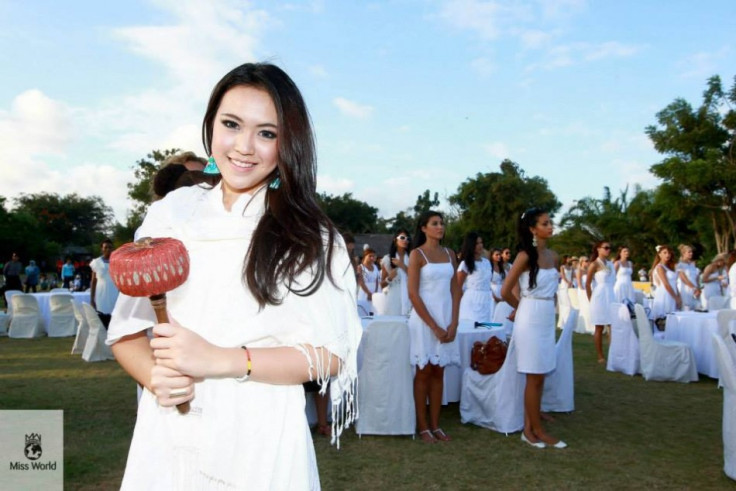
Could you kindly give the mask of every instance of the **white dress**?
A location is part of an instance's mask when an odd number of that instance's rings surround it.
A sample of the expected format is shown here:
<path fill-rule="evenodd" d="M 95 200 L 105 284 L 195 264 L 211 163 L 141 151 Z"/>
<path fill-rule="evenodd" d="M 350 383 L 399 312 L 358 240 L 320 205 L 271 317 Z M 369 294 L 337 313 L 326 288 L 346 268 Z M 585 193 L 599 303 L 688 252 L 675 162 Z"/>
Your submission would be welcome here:
<path fill-rule="evenodd" d="M 385 315 L 408 315 L 411 309 L 411 303 L 408 296 L 408 280 L 406 272 L 402 269 L 397 267 L 397 275 L 389 283 L 386 289 L 386 296 Z M 387 253 L 383 258 L 381 262 L 382 266 L 387 272 L 391 272 L 392 268 L 391 259 Z M 409 253 L 404 253 L 404 264 L 408 266 Z M 396 257 L 398 260 L 398 252 Z"/>
<path fill-rule="evenodd" d="M 729 293 L 731 298 L 736 298 L 736 263 L 733 263 L 729 269 L 728 275 L 729 283 Z"/>
<path fill-rule="evenodd" d="M 633 268 L 631 262 L 627 262 L 626 266 L 621 261 L 615 278 L 614 291 L 616 302 L 622 303 L 626 299 L 635 304 L 636 298 L 635 291 L 633 286 L 632 279 Z"/>
<path fill-rule="evenodd" d="M 703 308 L 706 309 L 708 308 L 708 300 L 712 297 L 718 296 L 722 296 L 723 294 L 721 283 L 718 277 L 721 274 L 720 270 L 715 270 L 709 277 L 713 279 L 707 282 L 703 282 L 703 287 L 701 295 L 701 300 Z"/>
<path fill-rule="evenodd" d="M 592 294 L 590 300 L 590 320 L 593 325 L 610 325 L 613 319 L 613 313 L 610 305 L 616 301 L 613 288 L 615 279 L 613 263 L 609 260 L 604 262 L 604 268 L 600 269 L 594 273 Z"/>
<path fill-rule="evenodd" d="M 362 263 L 360 266 L 363 281 L 365 285 L 372 294 L 380 290 L 380 268 L 374 264 L 372 270 L 368 270 Z M 358 300 L 366 301 L 368 300 L 367 293 L 361 288 L 358 289 Z"/>
<path fill-rule="evenodd" d="M 417 249 L 427 262 L 420 268 L 420 277 L 419 294 L 430 315 L 441 328 L 446 329 L 452 321 L 452 297 L 450 289 L 450 282 L 456 279 L 448 251 L 448 262 L 442 263 L 433 263 L 429 262 L 421 249 Z M 410 356 L 411 364 L 421 369 L 428 363 L 444 367 L 449 364 L 460 365 L 460 357 L 457 339 L 450 343 L 441 343 L 429 327 L 417 314 L 415 309 L 411 311 L 408 324 L 410 335 Z"/>
<path fill-rule="evenodd" d="M 468 275 L 465 281 L 466 288 L 462 296 L 459 311 L 459 319 L 466 319 L 478 322 L 491 322 L 491 280 L 492 272 L 490 262 L 488 259 L 481 257 L 480 261 L 475 261 L 475 270 L 470 274 L 468 274 L 468 267 L 463 260 L 458 267 L 458 271 L 462 271 Z"/>
<path fill-rule="evenodd" d="M 291 347 L 309 359 L 304 344 L 325 348 L 342 360 L 337 376 L 331 379 L 333 434 L 337 436 L 352 419 L 354 382 L 357 376 L 356 354 L 362 331 L 355 300 L 355 275 L 342 240 L 338 238 L 333 251 L 332 282 L 326 278 L 314 294 L 305 297 L 283 291 L 282 305 L 260 308 L 241 280 L 242 262 L 253 232 L 264 211 L 264 193 L 258 192 L 249 204 L 249 196 L 242 196 L 228 213 L 223 207 L 221 184 L 210 190 L 197 186 L 178 189 L 152 205 L 136 236 L 173 237 L 183 241 L 190 258 L 189 281 L 167 294 L 169 312 L 177 321 L 219 347 Z M 137 419 L 121 489 L 136 490 L 271 489 L 319 489 L 319 478 L 310 431 L 305 414 L 305 394 L 302 384 L 280 385 L 223 378 L 197 382 L 190 412 L 180 415 L 176 409 L 159 407 L 153 394 L 144 390 L 139 402 Z M 148 298 L 133 298 L 120 294 L 108 333 L 108 343 L 112 344 L 124 336 L 142 331 L 156 323 Z M 319 381 L 325 381 L 325 368 L 316 366 Z M 306 273 L 295 280 L 304 286 L 310 279 Z"/>
<path fill-rule="evenodd" d="M 513 333 L 517 357 L 517 371 L 521 373 L 541 374 L 548 373 L 554 370 L 556 366 L 555 339 L 555 304 L 554 297 L 558 288 L 559 274 L 556 268 L 540 269 L 537 274 L 536 286 L 533 290 L 529 290 L 529 271 L 522 272 L 519 278 L 519 284 L 521 295 L 520 302 L 516 312 Z"/>
<path fill-rule="evenodd" d="M 492 295 L 491 300 L 491 317 L 493 318 L 497 303 L 502 303 L 503 300 L 496 301 L 494 297 L 501 299 L 501 291 L 503 283 L 508 272 L 504 268 L 504 275 L 496 271 L 492 267 L 491 286 Z"/>
<path fill-rule="evenodd" d="M 676 267 L 677 277 L 677 288 L 681 296 L 683 307 L 687 307 L 694 309 L 700 305 L 699 299 L 695 298 L 694 293 L 694 289 L 685 284 L 680 278 L 679 272 L 683 272 L 684 274 L 692 284 L 697 286 L 699 282 L 698 280 L 700 273 L 700 271 L 694 263 L 679 262 Z"/>
<path fill-rule="evenodd" d="M 665 317 L 670 313 L 676 311 L 676 301 L 663 285 L 660 284 L 655 291 L 649 318 L 653 320 Z M 670 269 L 660 263 L 656 268 L 663 268 L 668 282 L 673 291 L 677 292 L 677 272 Z M 652 275 L 659 277 L 655 269 Z"/>
<path fill-rule="evenodd" d="M 90 261 L 90 269 L 95 273 L 96 277 L 95 298 L 96 310 L 104 314 L 111 314 L 115 305 L 119 292 L 110 275 L 109 270 L 109 262 L 104 260 L 101 256 Z"/>

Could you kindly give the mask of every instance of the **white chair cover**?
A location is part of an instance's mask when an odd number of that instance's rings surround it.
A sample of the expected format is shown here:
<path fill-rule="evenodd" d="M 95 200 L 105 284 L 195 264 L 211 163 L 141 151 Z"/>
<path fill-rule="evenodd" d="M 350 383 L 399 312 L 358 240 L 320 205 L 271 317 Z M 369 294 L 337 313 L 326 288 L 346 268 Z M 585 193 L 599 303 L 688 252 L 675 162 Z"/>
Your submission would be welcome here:
<path fill-rule="evenodd" d="M 362 317 L 371 316 L 369 315 L 375 314 L 375 310 L 371 302 L 364 300 L 357 300 L 357 311 L 359 316 Z"/>
<path fill-rule="evenodd" d="M 541 406 L 543 411 L 556 412 L 571 412 L 575 410 L 574 395 L 574 369 L 572 347 L 572 334 L 577 323 L 578 311 L 571 309 L 555 348 L 556 354 L 556 368 L 545 377 Z"/>
<path fill-rule="evenodd" d="M 736 367 L 736 343 L 732 342 L 731 333 L 736 333 L 736 310 L 724 309 L 717 313 L 718 334 L 725 342 L 726 348 L 730 355 L 732 364 Z M 723 380 L 720 376 L 719 386 L 723 386 Z"/>
<path fill-rule="evenodd" d="M 75 336 L 77 329 L 77 322 L 74 313 L 73 302 L 74 304 L 73 296 L 68 293 L 55 293 L 49 296 L 50 313 L 49 322 L 47 330 L 49 337 L 58 337 Z"/>
<path fill-rule="evenodd" d="M 57 287 L 59 288 L 54 288 L 50 290 L 50 293 L 69 293 L 70 291 L 69 289 L 65 288 Z"/>
<path fill-rule="evenodd" d="M 7 290 L 4 294 L 7 306 L 7 313 L 11 318 L 13 313 L 12 309 L 12 305 L 11 298 L 15 295 L 24 293 L 22 291 L 18 290 Z"/>
<path fill-rule="evenodd" d="M 460 405 L 461 423 L 472 423 L 499 432 L 508 434 L 521 430 L 524 424 L 524 393 L 526 378 L 524 374 L 517 372 L 517 366 L 514 339 L 512 336 L 505 362 L 499 371 L 494 374 L 482 375 L 471 368 L 466 368 L 464 372 Z"/>
<path fill-rule="evenodd" d="M 580 310 L 579 315 L 583 320 L 583 325 L 584 331 L 576 330 L 576 332 L 580 332 L 589 334 L 593 334 L 595 331 L 595 327 L 592 323 L 590 319 L 590 303 L 585 290 L 578 289 L 578 299 L 580 306 Z"/>
<path fill-rule="evenodd" d="M 89 329 L 88 324 L 80 306 L 73 302 L 72 303 L 75 318 L 77 322 L 77 330 L 74 343 L 71 352 L 73 354 L 82 354 L 85 347 L 88 336 Z"/>
<path fill-rule="evenodd" d="M 495 305 L 493 312 L 492 322 L 495 323 L 502 324 L 504 328 L 506 335 L 507 340 L 512 336 L 513 328 L 513 322 L 507 318 L 514 309 L 506 302 L 501 302 Z"/>
<path fill-rule="evenodd" d="M 8 335 L 12 338 L 32 338 L 41 337 L 45 335 L 43 320 L 37 299 L 30 294 L 17 293 L 11 297 L 11 302 L 13 313 L 11 319 Z"/>
<path fill-rule="evenodd" d="M 635 298 L 634 303 L 638 303 L 639 304 L 644 305 L 644 302 L 645 296 L 643 291 L 636 289 L 634 290 L 635 294 Z"/>
<path fill-rule="evenodd" d="M 728 343 L 734 341 L 730 339 L 726 340 L 713 334 L 714 352 L 718 361 L 720 377 L 723 384 L 724 399 L 723 407 L 722 435 L 724 450 L 724 471 L 726 475 L 732 479 L 736 480 L 736 366 L 730 358 Z"/>
<path fill-rule="evenodd" d="M 650 322 L 642 305 L 635 304 L 636 321 L 638 326 L 640 349 L 640 364 L 642 374 L 645 380 L 674 381 L 686 383 L 692 381 L 697 381 L 698 377 L 694 353 L 687 344 L 674 341 L 658 341 L 653 337 Z"/>
<path fill-rule="evenodd" d="M 115 359 L 109 347 L 105 344 L 107 331 L 99 318 L 98 314 L 90 304 L 83 303 L 81 306 L 89 327 L 88 335 L 82 355 L 82 359 L 88 362 L 92 362 Z"/>
<path fill-rule="evenodd" d="M 8 329 L 10 322 L 10 316 L 4 312 L 0 312 L 0 336 L 7 336 L 8 334 Z"/>
<path fill-rule="evenodd" d="M 376 292 L 372 294 L 372 303 L 375 310 L 374 313 L 376 315 L 385 315 L 386 307 L 386 299 L 387 301 L 386 295 L 382 292 Z"/>
<path fill-rule="evenodd" d="M 640 359 L 639 340 L 635 332 L 628 308 L 624 304 L 614 303 L 611 306 L 614 317 L 611 326 L 611 339 L 608 353 L 607 368 L 608 371 L 619 372 L 629 375 L 634 375 L 641 372 L 640 365 Z"/>
<path fill-rule="evenodd" d="M 728 307 L 729 297 L 715 295 L 708 297 L 707 302 L 707 310 L 711 311 L 723 309 Z"/>
<path fill-rule="evenodd" d="M 572 308 L 569 295 L 567 292 L 569 288 L 565 287 L 558 288 L 556 297 L 557 299 L 557 307 L 558 317 L 557 328 L 563 328 Z"/>
<path fill-rule="evenodd" d="M 365 329 L 361 340 L 362 364 L 358 376 L 359 391 L 358 396 L 358 419 L 355 426 L 357 434 L 398 435 L 414 435 L 416 425 L 416 417 L 413 393 L 413 366 L 409 363 L 410 339 L 406 324 L 394 322 L 374 321 Z"/>
<path fill-rule="evenodd" d="M 732 309 L 736 310 L 736 297 L 731 297 L 729 300 L 729 308 Z"/>

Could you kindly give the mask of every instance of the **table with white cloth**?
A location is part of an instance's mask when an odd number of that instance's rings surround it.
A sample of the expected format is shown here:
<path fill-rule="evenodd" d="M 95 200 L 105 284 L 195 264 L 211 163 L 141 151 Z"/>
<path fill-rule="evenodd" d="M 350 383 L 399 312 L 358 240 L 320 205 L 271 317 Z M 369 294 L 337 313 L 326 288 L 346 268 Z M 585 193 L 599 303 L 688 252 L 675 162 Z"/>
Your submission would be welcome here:
<path fill-rule="evenodd" d="M 39 293 L 31 293 L 37 299 L 44 324 L 44 327 L 47 331 L 50 318 L 50 296 L 57 293 L 46 292 Z M 88 290 L 84 292 L 71 292 L 75 304 L 80 305 L 83 303 L 90 303 L 90 294 Z M 64 292 L 57 292 L 60 293 Z"/>
<path fill-rule="evenodd" d="M 688 311 L 680 311 L 668 314 L 663 338 L 668 341 L 677 341 L 686 343 L 692 348 L 696 361 L 697 371 L 712 378 L 719 378 L 719 371 L 713 348 L 712 334 L 718 334 L 717 311 L 702 312 Z"/>

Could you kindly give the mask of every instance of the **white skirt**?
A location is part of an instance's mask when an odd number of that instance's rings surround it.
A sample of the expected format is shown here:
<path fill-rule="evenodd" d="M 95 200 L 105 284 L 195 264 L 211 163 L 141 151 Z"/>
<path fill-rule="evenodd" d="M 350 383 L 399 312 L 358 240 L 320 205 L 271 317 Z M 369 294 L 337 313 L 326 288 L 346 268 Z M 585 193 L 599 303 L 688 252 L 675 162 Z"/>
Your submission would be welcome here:
<path fill-rule="evenodd" d="M 517 365 L 517 371 L 521 373 L 542 374 L 552 372 L 556 367 L 555 336 L 555 302 L 551 300 L 545 300 L 523 297 L 516 312 L 513 335 L 516 347 Z"/>

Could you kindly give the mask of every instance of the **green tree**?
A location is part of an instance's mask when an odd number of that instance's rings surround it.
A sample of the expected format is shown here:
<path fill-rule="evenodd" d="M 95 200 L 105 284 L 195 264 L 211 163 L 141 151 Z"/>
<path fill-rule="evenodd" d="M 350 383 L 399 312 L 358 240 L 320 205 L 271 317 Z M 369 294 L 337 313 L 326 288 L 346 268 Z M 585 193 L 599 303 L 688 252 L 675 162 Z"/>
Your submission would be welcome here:
<path fill-rule="evenodd" d="M 134 171 L 134 181 L 127 184 L 128 190 L 128 197 L 133 203 L 131 210 L 129 210 L 125 226 L 116 227 L 115 237 L 129 235 L 128 240 L 132 239 L 133 233 L 141 224 L 153 199 L 152 186 L 153 177 L 163 163 L 167 158 L 180 152 L 180 149 L 173 148 L 162 151 L 158 150 L 154 150 L 143 159 L 138 160 L 132 167 Z"/>
<path fill-rule="evenodd" d="M 552 214 L 556 213 L 562 205 L 550 189 L 546 180 L 537 176 L 527 177 L 519 165 L 507 159 L 500 163 L 500 172 L 479 173 L 473 178 L 469 178 L 459 186 L 457 193 L 449 197 L 449 202 L 457 208 L 459 217 L 454 234 L 462 235 L 474 229 L 486 237 L 486 247 L 513 247 L 516 242 L 516 225 L 517 219 L 523 211 L 533 206 L 545 208 Z"/>
<path fill-rule="evenodd" d="M 351 193 L 346 193 L 341 196 L 333 196 L 326 193 L 321 193 L 317 196 L 321 207 L 339 230 L 343 232 L 348 231 L 352 233 L 375 233 L 377 229 L 379 220 L 377 215 L 378 209 L 362 201 L 353 198 Z"/>
<path fill-rule="evenodd" d="M 647 126 L 646 131 L 657 151 L 665 155 L 665 159 L 651 167 L 651 172 L 663 180 L 668 200 L 676 196 L 680 206 L 672 212 L 687 210 L 694 212 L 696 216 L 702 215 L 707 216 L 711 226 L 717 253 L 729 250 L 736 241 L 736 157 L 735 153 L 736 135 L 736 113 L 733 108 L 736 103 L 736 78 L 732 88 L 727 94 L 723 90 L 720 77 L 714 76 L 708 80 L 702 103 L 696 110 L 684 99 L 678 98 L 656 115 L 658 124 Z"/>
<path fill-rule="evenodd" d="M 421 194 L 417 196 L 417 200 L 413 208 L 414 214 L 415 219 L 425 212 L 429 210 L 436 210 L 439 205 L 439 196 L 438 191 L 434 193 L 433 197 L 430 197 L 431 193 L 429 189 L 427 189 Z"/>

